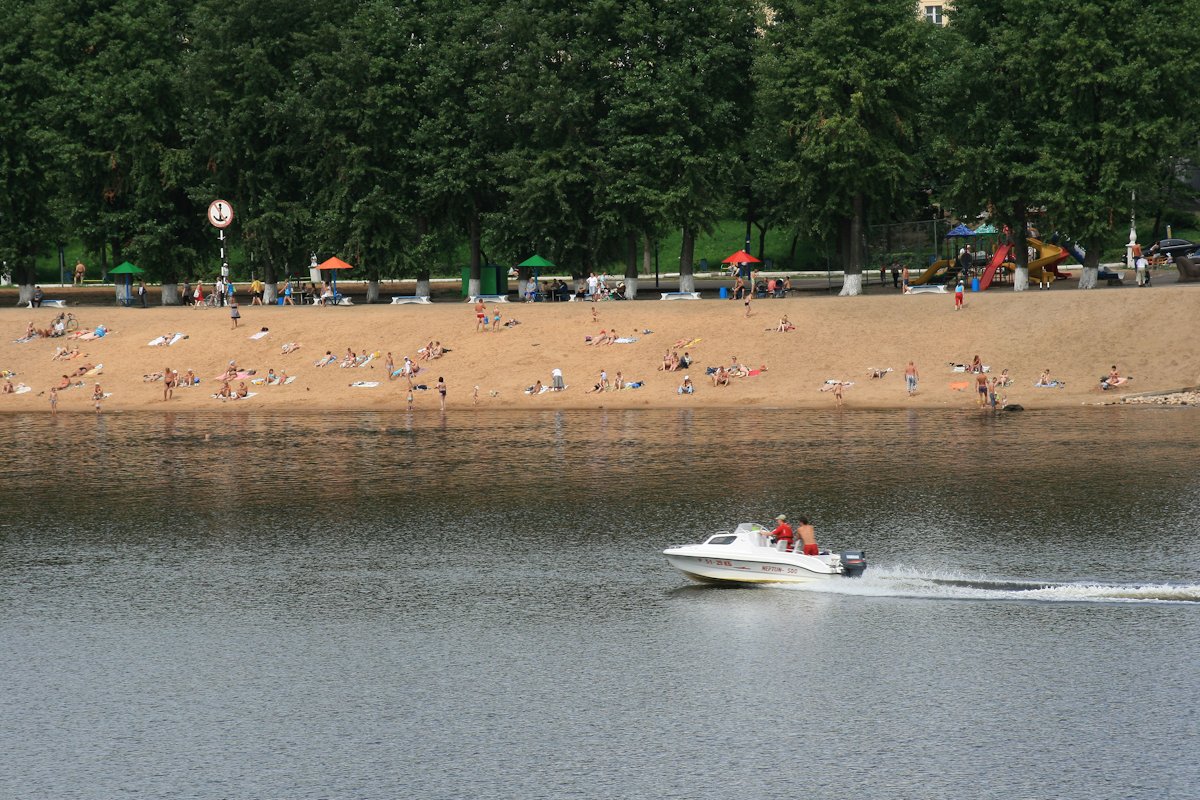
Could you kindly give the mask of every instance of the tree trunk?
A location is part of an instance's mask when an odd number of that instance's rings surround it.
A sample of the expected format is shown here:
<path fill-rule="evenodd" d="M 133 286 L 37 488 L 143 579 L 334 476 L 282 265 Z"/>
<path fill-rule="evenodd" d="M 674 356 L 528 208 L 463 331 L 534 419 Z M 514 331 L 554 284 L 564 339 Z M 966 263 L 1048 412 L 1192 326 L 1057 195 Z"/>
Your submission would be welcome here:
<path fill-rule="evenodd" d="M 469 265 L 468 296 L 478 296 L 481 292 L 481 267 L 482 263 L 481 254 L 481 224 L 479 216 L 475 211 L 468 222 L 469 246 Z"/>
<path fill-rule="evenodd" d="M 166 306 L 180 305 L 179 288 L 178 283 L 173 279 L 169 280 L 164 280 L 162 284 L 161 297 L 161 305 Z"/>
<path fill-rule="evenodd" d="M 380 282 L 377 276 L 373 276 L 367 281 L 366 304 L 372 304 L 378 302 L 380 290 Z"/>
<path fill-rule="evenodd" d="M 430 273 L 428 269 L 424 269 L 417 272 L 415 295 L 421 297 L 431 297 L 430 284 Z"/>
<path fill-rule="evenodd" d="M 854 296 L 862 294 L 863 221 L 864 201 L 862 193 L 855 195 L 853 202 L 853 216 L 842 223 L 846 228 L 844 238 L 846 250 L 843 254 L 843 263 L 844 281 L 839 296 Z"/>
<path fill-rule="evenodd" d="M 20 259 L 15 266 L 13 278 L 15 283 L 19 286 L 18 305 L 26 304 L 32 299 L 34 288 L 36 284 L 36 270 L 33 259 Z"/>
<path fill-rule="evenodd" d="M 272 253 L 268 251 L 264 260 L 264 275 L 263 280 L 264 288 L 263 305 L 274 305 L 277 301 L 277 277 L 278 272 L 275 268 L 275 261 Z"/>
<path fill-rule="evenodd" d="M 1078 289 L 1095 289 L 1098 284 L 1099 260 L 1102 243 L 1098 240 L 1088 240 L 1084 246 L 1086 250 L 1082 269 L 1078 284 Z"/>
<path fill-rule="evenodd" d="M 695 230 L 689 226 L 685 226 L 682 231 L 682 242 L 679 269 L 680 273 L 679 282 L 679 292 L 691 292 L 695 291 L 694 269 L 693 265 L 695 242 Z"/>
<path fill-rule="evenodd" d="M 1027 291 L 1029 284 L 1029 277 L 1026 235 L 1026 205 L 1022 199 L 1016 203 L 1013 213 L 1014 230 L 1012 235 L 1016 268 L 1014 273 L 1013 288 L 1015 292 Z"/>
<path fill-rule="evenodd" d="M 649 274 L 652 268 L 652 245 L 651 240 L 648 234 L 643 234 L 642 241 L 642 272 Z M 636 299 L 638 288 L 638 279 L 639 275 L 636 265 L 631 274 L 626 274 L 626 281 L 625 298 L 631 300 Z"/>
<path fill-rule="evenodd" d="M 768 227 L 767 225 L 763 225 L 756 222 L 755 224 L 759 231 L 759 239 L 757 256 L 761 261 L 765 261 L 765 240 Z"/>

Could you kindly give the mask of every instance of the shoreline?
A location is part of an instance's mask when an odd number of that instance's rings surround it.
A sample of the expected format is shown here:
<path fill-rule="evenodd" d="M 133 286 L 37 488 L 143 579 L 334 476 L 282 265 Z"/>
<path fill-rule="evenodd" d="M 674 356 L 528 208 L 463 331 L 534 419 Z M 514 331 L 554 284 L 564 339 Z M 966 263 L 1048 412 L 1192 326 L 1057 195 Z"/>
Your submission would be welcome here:
<path fill-rule="evenodd" d="M 741 302 L 712 300 L 664 302 L 498 303 L 487 307 L 519 325 L 477 333 L 473 308 L 465 302 L 320 308 L 241 305 L 239 327 L 232 329 L 228 309 L 70 307 L 84 329 L 106 324 L 113 333 L 81 345 L 77 360 L 52 361 L 55 348 L 74 344 L 63 338 L 41 338 L 17 345 L 28 323 L 48 328 L 58 309 L 0 309 L 0 370 L 12 370 L 30 393 L 0 396 L 0 412 L 50 412 L 48 388 L 80 363 L 103 364 L 103 372 L 60 394 L 58 411 L 94 413 L 89 396 L 97 380 L 111 396 L 102 402 L 102 411 L 226 411 L 282 413 L 299 410 L 406 411 L 407 381 L 387 381 L 384 360 L 389 350 L 397 367 L 431 340 L 449 349 L 441 359 L 423 363 L 416 381 L 431 387 L 443 376 L 448 386 L 447 409 L 591 410 L 704 408 L 731 411 L 835 408 L 833 393 L 819 391 L 827 379 L 853 382 L 844 391 L 845 409 L 882 411 L 912 408 L 977 409 L 972 374 L 951 371 L 950 363 L 969 364 L 976 353 L 995 375 L 1007 367 L 1014 381 L 1006 399 L 1029 410 L 1121 404 L 1122 396 L 1175 390 L 1200 383 L 1200 317 L 1192 285 L 1175 285 L 1137 291 L 968 292 L 965 310 L 955 313 L 952 295 L 875 294 L 851 299 L 814 295 L 754 300 L 749 319 Z M 213 379 L 231 361 L 256 373 L 245 380 L 254 397 L 223 402 L 208 397 L 220 384 Z M 697 393 L 681 396 L 675 392 L 684 374 L 658 371 L 666 350 L 684 342 L 695 363 L 689 369 Z M 143 375 L 167 369 L 195 371 L 202 383 L 162 401 L 162 382 L 143 382 Z M 733 380 L 729 387 L 712 387 L 703 368 L 729 364 L 733 357 L 761 374 Z M 327 350 L 339 357 L 347 350 L 379 354 L 364 367 L 312 366 Z M 644 383 L 643 388 L 587 395 L 602 370 Z M 547 386 L 552 368 L 562 369 L 568 390 L 529 397 L 522 390 L 539 379 Z M 1098 379 L 1114 364 L 1134 380 L 1122 391 L 1101 392 Z M 249 381 L 272 368 L 297 378 L 292 385 L 254 387 Z M 916 397 L 906 395 L 902 370 L 911 358 L 922 376 Z M 437 392 L 414 391 L 415 412 L 439 411 Z M 584 344 L 603 329 L 635 342 L 596 346 Z M 1032 385 L 1045 368 L 1066 387 L 1039 390 Z M 169 347 L 150 347 L 147 341 L 176 331 L 188 337 Z M 783 334 L 773 330 L 785 314 L 797 329 Z M 868 378 L 868 369 L 893 369 L 882 379 Z M 302 345 L 295 353 L 280 353 L 288 341 Z M 257 341 L 248 337 L 264 326 L 268 333 Z M 373 387 L 349 386 L 359 381 L 379 383 Z"/>

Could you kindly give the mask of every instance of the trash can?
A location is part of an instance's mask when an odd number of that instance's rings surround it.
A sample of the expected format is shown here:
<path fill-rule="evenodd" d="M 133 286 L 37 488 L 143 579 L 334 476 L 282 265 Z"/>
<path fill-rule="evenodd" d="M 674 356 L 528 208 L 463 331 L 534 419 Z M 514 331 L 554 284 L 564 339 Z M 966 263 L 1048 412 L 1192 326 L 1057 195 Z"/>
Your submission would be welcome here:
<path fill-rule="evenodd" d="M 980 292 L 980 284 L 979 279 L 976 277 L 971 279 L 971 292 Z"/>
<path fill-rule="evenodd" d="M 719 295 L 720 299 L 728 299 L 729 295 L 728 287 L 722 286 L 719 290 Z"/>

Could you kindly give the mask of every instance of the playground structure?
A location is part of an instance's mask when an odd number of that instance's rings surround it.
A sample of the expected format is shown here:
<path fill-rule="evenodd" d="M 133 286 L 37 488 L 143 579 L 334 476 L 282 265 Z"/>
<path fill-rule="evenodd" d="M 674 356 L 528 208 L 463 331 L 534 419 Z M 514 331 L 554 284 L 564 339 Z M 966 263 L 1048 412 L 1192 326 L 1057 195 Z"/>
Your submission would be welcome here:
<path fill-rule="evenodd" d="M 1061 247 L 1028 237 L 1027 244 L 1036 251 L 1036 257 L 1027 264 L 1029 277 L 1032 281 L 1061 280 L 1072 277 L 1060 270 L 1060 266 L 1068 257 L 1067 251 Z M 911 285 L 940 284 L 954 283 L 960 276 L 961 268 L 955 259 L 941 259 L 932 263 L 922 274 L 911 281 Z M 1015 272 L 1016 265 L 1012 258 L 1012 245 L 1004 244 L 996 249 L 980 277 L 979 289 L 984 290 L 989 287 L 1000 270 Z"/>

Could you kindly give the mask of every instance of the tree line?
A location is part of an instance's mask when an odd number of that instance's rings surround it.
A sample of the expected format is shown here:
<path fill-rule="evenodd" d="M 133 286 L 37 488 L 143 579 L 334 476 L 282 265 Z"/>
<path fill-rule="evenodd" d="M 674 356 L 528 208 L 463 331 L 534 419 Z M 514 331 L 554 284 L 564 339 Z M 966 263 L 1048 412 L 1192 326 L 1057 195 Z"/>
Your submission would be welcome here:
<path fill-rule="evenodd" d="M 459 0 L 194 0 L 0 0 L 9 28 L 0 40 L 0 253 L 27 291 L 35 257 L 68 238 L 137 263 L 170 286 L 186 275 L 212 271 L 215 241 L 203 210 L 217 196 L 231 201 L 238 213 L 234 233 L 250 267 L 270 285 L 314 251 L 342 254 L 367 278 L 415 276 L 424 292 L 431 268 L 464 241 L 475 287 L 485 260 L 513 264 L 537 251 L 578 276 L 620 258 L 632 291 L 650 240 L 668 230 L 682 231 L 681 289 L 692 289 L 694 238 L 724 216 L 831 243 L 849 295 L 861 291 L 866 224 L 907 219 L 934 202 L 1023 230 L 1028 209 L 1038 208 L 1088 250 L 1082 286 L 1093 285 L 1100 251 L 1122 226 L 1133 191 L 1147 204 L 1176 192 L 1179 166 L 1196 152 L 1196 105 L 1187 95 L 1200 71 L 1196 50 L 1200 0 L 960 0 L 945 30 L 920 21 L 910 0 Z"/>

